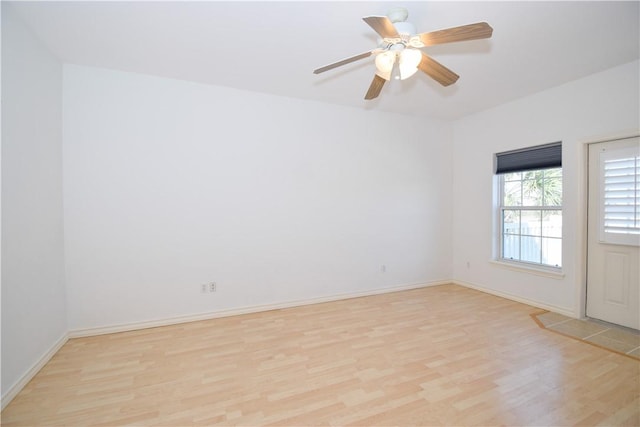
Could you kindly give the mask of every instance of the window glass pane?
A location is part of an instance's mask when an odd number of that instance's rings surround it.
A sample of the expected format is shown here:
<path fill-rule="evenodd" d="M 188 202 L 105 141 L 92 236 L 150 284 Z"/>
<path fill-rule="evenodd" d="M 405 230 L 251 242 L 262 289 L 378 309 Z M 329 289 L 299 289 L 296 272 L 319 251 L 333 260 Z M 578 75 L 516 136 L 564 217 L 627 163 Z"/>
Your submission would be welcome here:
<path fill-rule="evenodd" d="M 541 211 L 537 210 L 533 211 L 523 210 L 521 213 L 521 235 L 540 236 L 541 234 L 541 229 L 542 225 L 541 220 Z"/>
<path fill-rule="evenodd" d="M 544 175 L 546 179 L 555 178 L 561 178 L 562 176 L 562 169 L 560 168 L 557 168 L 553 169 L 548 169 L 544 171 Z"/>
<path fill-rule="evenodd" d="M 543 183 L 543 179 L 531 179 L 522 181 L 523 203 L 524 206 L 542 206 Z"/>
<path fill-rule="evenodd" d="M 561 239 L 557 238 L 542 238 L 542 263 L 553 266 L 560 267 L 562 264 L 562 250 Z"/>
<path fill-rule="evenodd" d="M 509 173 L 502 175 L 503 179 L 506 181 L 514 181 L 521 180 L 522 174 L 521 172 L 516 172 L 514 173 Z"/>
<path fill-rule="evenodd" d="M 520 235 L 504 234 L 503 237 L 503 253 L 502 257 L 505 259 L 516 260 L 520 259 Z"/>
<path fill-rule="evenodd" d="M 503 206 L 520 206 L 522 203 L 522 195 L 521 191 L 522 187 L 521 185 L 522 181 L 514 181 L 510 182 L 504 182 L 504 191 Z"/>
<path fill-rule="evenodd" d="M 536 263 L 541 263 L 541 238 L 537 237 L 525 236 L 521 236 L 521 260 L 524 261 Z"/>
<path fill-rule="evenodd" d="M 544 182 L 543 195 L 543 206 L 561 206 L 562 202 L 562 178 L 545 178 Z"/>
<path fill-rule="evenodd" d="M 506 210 L 506 208 L 503 212 L 503 234 L 520 234 L 520 210 Z"/>
<path fill-rule="evenodd" d="M 562 216 L 561 211 L 542 211 L 542 237 L 553 237 L 562 238 Z"/>

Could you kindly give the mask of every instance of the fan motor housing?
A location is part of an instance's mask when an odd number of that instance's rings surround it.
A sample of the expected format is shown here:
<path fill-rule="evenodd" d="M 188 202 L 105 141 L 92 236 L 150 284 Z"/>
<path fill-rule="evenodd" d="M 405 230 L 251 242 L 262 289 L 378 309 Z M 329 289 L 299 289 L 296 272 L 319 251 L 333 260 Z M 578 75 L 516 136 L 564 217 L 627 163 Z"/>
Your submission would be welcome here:
<path fill-rule="evenodd" d="M 395 22 L 394 25 L 398 33 L 402 36 L 406 36 L 408 37 L 412 35 L 416 34 L 416 29 L 414 25 L 408 22 Z"/>
<path fill-rule="evenodd" d="M 395 7 L 397 8 L 393 8 L 388 11 L 387 16 L 392 23 L 403 22 L 408 18 L 408 12 L 406 8 L 400 7 Z"/>

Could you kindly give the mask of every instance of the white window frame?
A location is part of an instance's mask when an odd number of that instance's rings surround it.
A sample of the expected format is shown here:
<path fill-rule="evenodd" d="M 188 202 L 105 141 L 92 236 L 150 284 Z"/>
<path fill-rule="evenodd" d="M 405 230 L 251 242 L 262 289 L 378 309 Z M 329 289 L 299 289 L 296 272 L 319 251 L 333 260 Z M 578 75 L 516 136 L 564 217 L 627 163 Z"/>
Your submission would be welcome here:
<path fill-rule="evenodd" d="M 504 222 L 505 210 L 534 211 L 548 211 L 559 212 L 563 218 L 563 202 L 558 206 L 504 206 L 505 174 L 497 175 L 498 183 L 497 223 L 498 227 L 497 233 L 498 247 L 498 252 L 495 260 L 500 263 L 507 263 L 516 266 L 521 266 L 527 269 L 536 270 L 540 270 L 554 273 L 558 273 L 562 272 L 562 268 L 563 258 L 561 258 L 561 264 L 558 266 L 547 264 L 528 261 L 520 259 L 504 258 Z M 563 247 L 564 233 L 564 222 L 563 227 L 562 235 L 558 238 L 561 243 L 561 248 Z M 539 171 L 544 169 L 529 170 L 529 172 Z M 562 170 L 562 167 L 556 168 Z M 563 191 L 564 189 L 564 181 L 563 183 Z M 523 235 L 519 234 L 520 238 Z"/>

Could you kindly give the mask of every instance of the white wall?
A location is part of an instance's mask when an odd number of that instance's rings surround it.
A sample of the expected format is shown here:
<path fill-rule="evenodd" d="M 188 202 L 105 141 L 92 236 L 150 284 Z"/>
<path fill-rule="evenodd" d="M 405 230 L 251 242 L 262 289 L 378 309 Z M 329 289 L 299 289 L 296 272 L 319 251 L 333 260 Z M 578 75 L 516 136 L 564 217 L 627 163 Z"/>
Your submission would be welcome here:
<path fill-rule="evenodd" d="M 180 81 L 79 66 L 64 65 L 64 158 L 65 240 L 70 330 L 75 330 L 373 290 L 394 286 L 445 280 L 451 278 L 451 127 L 439 122 L 259 94 Z M 200 294 L 200 284 L 216 280 L 219 291 L 209 295 Z"/>
<path fill-rule="evenodd" d="M 544 305 L 580 315 L 583 304 L 581 293 L 584 286 L 584 262 L 585 144 L 601 138 L 640 130 L 639 92 L 639 65 L 635 61 L 493 109 L 466 117 L 454 123 L 454 191 L 453 272 L 455 280 L 496 292 L 538 302 Z M 493 180 L 493 153 L 556 141 L 563 141 L 564 206 L 563 211 L 563 279 L 549 278 L 505 269 L 489 262 L 492 258 L 493 221 L 492 202 Z"/>
<path fill-rule="evenodd" d="M 3 400 L 12 387 L 50 350 L 66 336 L 66 303 L 64 281 L 63 241 L 62 177 L 62 65 L 40 44 L 14 15 L 10 7 L 3 1 L 2 8 L 2 333 L 2 374 L 1 383 Z"/>

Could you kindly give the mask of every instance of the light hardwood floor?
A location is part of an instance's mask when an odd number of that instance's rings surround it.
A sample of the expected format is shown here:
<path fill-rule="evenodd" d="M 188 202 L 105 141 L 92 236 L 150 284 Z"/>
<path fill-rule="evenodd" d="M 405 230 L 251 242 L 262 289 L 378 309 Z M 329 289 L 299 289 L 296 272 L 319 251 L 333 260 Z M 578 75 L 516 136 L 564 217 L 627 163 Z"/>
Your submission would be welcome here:
<path fill-rule="evenodd" d="M 442 286 L 158 328 L 70 340 L 2 412 L 2 426 L 144 425 L 163 426 L 194 425 L 564 425 L 640 425 L 640 362 L 540 328 L 530 316 L 535 308 L 454 285 Z"/>

